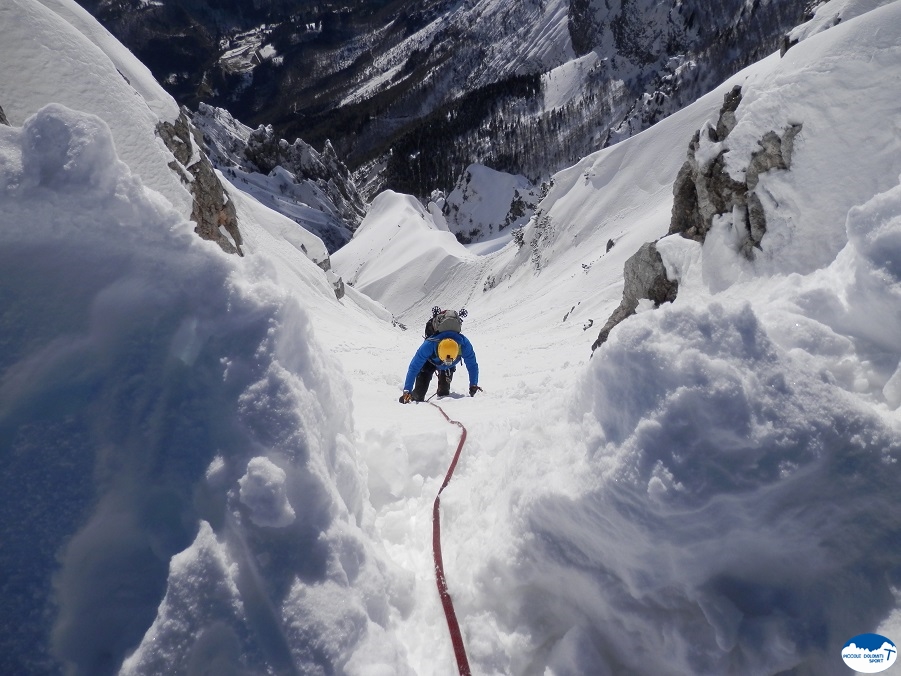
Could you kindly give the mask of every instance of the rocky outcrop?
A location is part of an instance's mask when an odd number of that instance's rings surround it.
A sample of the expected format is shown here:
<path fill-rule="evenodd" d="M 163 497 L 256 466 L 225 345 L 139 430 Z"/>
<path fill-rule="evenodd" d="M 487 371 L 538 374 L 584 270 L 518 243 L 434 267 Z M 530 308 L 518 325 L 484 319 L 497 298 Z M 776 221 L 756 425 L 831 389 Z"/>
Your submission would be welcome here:
<path fill-rule="evenodd" d="M 729 176 L 725 169 L 724 153 L 719 153 L 712 161 L 703 162 L 696 157 L 702 142 L 700 129 L 689 143 L 688 158 L 678 172 L 674 185 L 674 201 L 669 234 L 677 233 L 699 242 L 703 242 L 710 227 L 714 215 L 724 212 L 727 204 L 733 202 L 736 195 L 743 191 L 743 186 Z M 735 111 L 741 100 L 741 87 L 736 87 L 726 95 L 716 128 L 708 127 L 706 131 L 708 141 L 715 144 L 724 140 L 735 126 Z"/>
<path fill-rule="evenodd" d="M 207 156 L 201 150 L 201 140 L 195 137 L 195 133 L 186 113 L 183 109 L 175 122 L 159 122 L 156 131 L 175 158 L 169 165 L 188 187 L 194 200 L 191 218 L 196 224 L 195 231 L 200 237 L 217 243 L 225 252 L 244 256 L 241 247 L 243 239 L 239 230 L 235 208 L 218 178 Z M 223 233 L 223 228 L 231 238 Z"/>
<path fill-rule="evenodd" d="M 712 157 L 710 152 L 698 153 L 705 139 L 709 148 L 715 148 L 724 142 L 736 125 L 735 112 L 741 100 L 741 88 L 737 86 L 726 95 L 716 126 L 697 131 L 689 145 L 688 156 L 674 183 L 674 201 L 670 228 L 668 234 L 679 234 L 699 242 L 704 241 L 716 215 L 735 212 L 744 223 L 746 231 L 741 251 L 749 258 L 753 258 L 754 248 L 758 248 L 766 230 L 765 214 L 759 198 L 755 192 L 761 174 L 772 169 L 789 169 L 794 139 L 801 129 L 800 124 L 788 125 L 781 136 L 774 131 L 767 132 L 759 142 L 760 149 L 753 153 L 742 181 L 734 179 L 727 170 L 725 156 L 728 149 L 720 146 Z M 702 139 L 702 132 L 708 138 Z"/>
<path fill-rule="evenodd" d="M 668 279 L 662 259 L 654 243 L 646 243 L 632 256 L 626 262 L 624 268 L 624 288 L 622 301 L 605 324 L 592 346 L 592 351 L 605 342 L 611 330 L 624 319 L 636 313 L 640 300 L 645 299 L 651 300 L 656 308 L 664 302 L 671 302 L 675 299 L 679 283 Z"/>
<path fill-rule="evenodd" d="M 767 132 L 759 142 L 760 148 L 752 154 L 742 180 L 734 179 L 727 170 L 725 157 L 728 150 L 724 142 L 737 124 L 736 111 L 741 101 L 741 89 L 738 85 L 725 95 L 717 123 L 695 133 L 689 145 L 688 156 L 674 182 L 674 199 L 668 236 L 677 234 L 700 243 L 704 242 L 715 217 L 722 214 L 734 214 L 736 227 L 745 227 L 739 251 L 752 260 L 766 232 L 766 215 L 761 201 L 756 192 L 761 174 L 774 169 L 787 170 L 791 165 L 794 139 L 801 129 L 801 124 L 788 124 L 781 135 L 774 131 Z M 647 243 L 626 262 L 624 271 L 625 283 L 622 302 L 610 317 L 592 346 L 592 352 L 605 342 L 611 330 L 620 322 L 635 313 L 641 298 L 653 301 L 654 307 L 675 300 L 678 284 L 668 279 L 662 260 L 653 243 Z"/>
<path fill-rule="evenodd" d="M 786 127 L 782 137 L 772 131 L 766 133 L 760 143 L 762 149 L 753 154 L 746 173 L 747 203 L 748 245 L 758 248 L 761 240 L 766 231 L 766 223 L 764 209 L 759 197 L 755 191 L 761 174 L 774 169 L 786 170 L 790 168 L 795 136 L 801 131 L 802 125 L 798 124 L 793 124 Z M 746 255 L 751 251 L 747 250 Z"/>
<path fill-rule="evenodd" d="M 3 110 L 1 106 L 0 109 L 0 124 L 10 126 L 8 119 L 7 119 Z"/>
<path fill-rule="evenodd" d="M 268 125 L 259 127 L 251 132 L 244 152 L 247 159 L 255 165 L 261 173 L 268 174 L 279 165 L 300 180 L 309 180 L 315 182 L 334 204 L 341 217 L 353 230 L 359 225 L 366 213 L 366 205 L 356 188 L 350 172 L 339 159 L 330 141 L 325 142 L 322 153 L 317 152 L 314 148 L 300 139 L 296 139 L 293 144 L 275 134 L 272 127 Z"/>
<path fill-rule="evenodd" d="M 346 292 L 345 284 L 342 278 L 330 270 L 326 270 L 326 277 L 332 287 L 337 299 L 340 300 L 345 296 Z"/>
<path fill-rule="evenodd" d="M 263 126 L 253 129 L 238 121 L 226 110 L 202 104 L 192 118 L 193 125 L 202 133 L 204 148 L 213 164 L 240 190 L 243 185 L 252 184 L 257 199 L 265 199 L 267 206 L 296 222 L 301 227 L 320 238 L 329 253 L 336 251 L 350 240 L 366 213 L 367 203 L 346 166 L 340 161 L 332 144 L 326 141 L 321 153 L 300 138 L 291 143 L 275 135 L 272 126 Z"/>

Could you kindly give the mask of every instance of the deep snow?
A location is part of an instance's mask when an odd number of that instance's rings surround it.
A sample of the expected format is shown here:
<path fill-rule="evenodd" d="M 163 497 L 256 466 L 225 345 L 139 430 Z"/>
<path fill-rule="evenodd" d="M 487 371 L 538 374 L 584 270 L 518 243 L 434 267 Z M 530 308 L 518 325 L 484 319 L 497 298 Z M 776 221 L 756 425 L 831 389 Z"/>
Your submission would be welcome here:
<path fill-rule="evenodd" d="M 470 399 L 462 370 L 442 408 L 468 427 L 468 440 L 453 480 L 442 494 L 442 542 L 448 581 L 474 670 L 481 674 L 845 674 L 840 650 L 853 635 L 874 631 L 900 641 L 901 535 L 897 492 L 901 446 L 901 139 L 894 87 L 901 76 L 901 2 L 878 8 L 805 38 L 781 59 L 773 55 L 652 129 L 560 172 L 519 247 L 465 248 L 435 221 L 434 211 L 401 194 L 379 195 L 353 240 L 331 260 L 350 287 L 342 300 L 276 214 L 236 193 L 248 255 L 235 259 L 195 237 L 151 127 L 172 109 L 140 102 L 165 96 L 148 81 L 130 92 L 136 103 L 122 108 L 115 64 L 141 72 L 124 49 L 82 49 L 89 31 L 72 28 L 73 4 L 13 0 L 0 9 L 0 50 L 33 58 L 56 44 L 84 58 L 41 61 L 48 88 L 29 84 L 33 63 L 1 76 L 2 104 L 14 127 L 0 127 L 0 455 L 4 460 L 0 506 L 0 671 L 7 673 L 242 673 L 453 674 L 455 666 L 431 566 L 431 507 L 459 436 L 431 405 L 399 405 L 399 388 L 431 305 L 469 309 L 464 328 L 478 355 L 483 392 Z M 735 83 L 744 86 L 737 127 L 727 140 L 731 170 L 741 172 L 763 132 L 801 122 L 791 171 L 768 173 L 760 183 L 770 229 L 754 262 L 738 256 L 732 217 L 720 217 L 704 247 L 672 236 L 657 244 L 681 289 L 675 303 L 630 317 L 592 357 L 588 348 L 620 297 L 624 261 L 642 244 L 667 233 L 674 178 L 693 132 L 715 119 L 724 95 Z M 11 39 L 7 26 L 28 27 L 34 44 Z"/>

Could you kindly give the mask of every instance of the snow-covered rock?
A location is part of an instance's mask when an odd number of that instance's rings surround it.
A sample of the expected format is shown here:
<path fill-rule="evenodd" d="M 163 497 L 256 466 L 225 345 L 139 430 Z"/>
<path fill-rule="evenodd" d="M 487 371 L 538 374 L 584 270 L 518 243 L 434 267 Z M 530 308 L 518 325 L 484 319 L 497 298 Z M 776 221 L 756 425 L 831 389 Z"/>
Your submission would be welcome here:
<path fill-rule="evenodd" d="M 464 243 L 478 242 L 493 238 L 502 233 L 507 234 L 514 228 L 525 224 L 533 214 L 539 198 L 539 189 L 523 176 L 514 176 L 479 165 L 471 165 L 461 176 L 454 189 L 447 195 L 441 210 L 449 229 Z"/>
<path fill-rule="evenodd" d="M 252 195 L 322 239 L 329 251 L 335 251 L 348 241 L 366 213 L 367 206 L 348 170 L 338 158 L 333 147 L 327 142 L 322 154 L 298 138 L 293 144 L 276 137 L 271 126 L 251 129 L 233 118 L 226 110 L 201 104 L 193 119 L 202 132 L 212 160 L 235 187 Z"/>

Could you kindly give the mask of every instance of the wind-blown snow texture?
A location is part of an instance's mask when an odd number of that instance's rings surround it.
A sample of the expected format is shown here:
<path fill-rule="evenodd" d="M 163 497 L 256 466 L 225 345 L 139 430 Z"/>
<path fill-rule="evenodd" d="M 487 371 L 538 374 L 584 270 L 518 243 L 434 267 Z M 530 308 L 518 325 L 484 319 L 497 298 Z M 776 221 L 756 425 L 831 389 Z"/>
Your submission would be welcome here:
<path fill-rule="evenodd" d="M 120 152 L 129 124 L 146 135 L 158 110 L 130 122 L 103 80 L 58 78 L 61 105 L 17 82 L 10 127 L 0 126 L 0 548 L 0 673 L 145 674 L 175 673 L 452 674 L 456 669 L 430 561 L 431 507 L 459 437 L 431 405 L 398 405 L 399 387 L 431 305 L 469 309 L 464 328 L 478 355 L 483 392 L 470 399 L 459 382 L 441 405 L 470 432 L 453 480 L 441 496 L 445 570 L 475 674 L 846 674 L 840 651 L 850 637 L 872 631 L 900 639 L 901 525 L 897 495 L 901 468 L 901 140 L 894 83 L 901 75 L 901 4 L 893 3 L 841 22 L 756 65 L 649 130 L 560 172 L 518 244 L 465 248 L 413 198 L 381 194 L 350 243 L 331 257 L 334 267 L 353 287 L 338 301 L 324 272 L 306 257 L 279 217 L 247 196 L 236 196 L 248 256 L 235 260 L 195 236 L 165 175 L 165 149 L 149 144 L 145 155 Z M 770 227 L 753 262 L 741 257 L 737 216 L 721 215 L 703 245 L 671 235 L 656 244 L 680 289 L 675 303 L 653 310 L 641 305 L 589 359 L 589 346 L 621 295 L 623 262 L 643 244 L 668 232 L 673 182 L 693 132 L 716 118 L 724 94 L 739 83 L 744 91 L 728 141 L 729 170 L 740 175 L 763 133 L 800 122 L 790 170 L 763 174 L 758 189 Z M 10 45 L 5 28 L 31 17 L 36 44 L 84 40 L 62 16 L 24 0 L 0 8 L 0 45 Z M 85 51 L 95 74 L 108 56 Z"/>
<path fill-rule="evenodd" d="M 6 470 L 3 477 L 6 570 L 13 577 L 4 593 L 5 623 L 34 614 L 34 584 L 53 573 L 55 614 L 50 650 L 78 673 L 107 673 L 150 632 L 126 665 L 126 673 L 178 673 L 210 647 L 233 657 L 230 667 L 262 671 L 266 666 L 341 664 L 348 656 L 313 652 L 272 629 L 287 620 L 286 635 L 292 630 L 290 599 L 305 593 L 304 586 L 330 583 L 329 596 L 344 608 L 332 620 L 365 635 L 370 613 L 387 613 L 386 591 L 373 588 L 366 606 L 348 582 L 370 575 L 366 542 L 359 536 L 361 473 L 351 455 L 348 383 L 331 375 L 340 368 L 316 343 L 307 312 L 269 282 L 252 283 L 191 234 L 186 223 L 116 160 L 109 130 L 100 119 L 50 104 L 17 129 L 2 129 L 4 219 L 2 256 L 5 340 L 0 415 Z M 26 643 L 24 653 L 4 649 L 4 660 L 25 660 L 36 646 Z M 339 552 L 354 564 L 348 574 L 337 558 Z M 271 567 L 293 571 L 292 578 L 271 574 Z"/>

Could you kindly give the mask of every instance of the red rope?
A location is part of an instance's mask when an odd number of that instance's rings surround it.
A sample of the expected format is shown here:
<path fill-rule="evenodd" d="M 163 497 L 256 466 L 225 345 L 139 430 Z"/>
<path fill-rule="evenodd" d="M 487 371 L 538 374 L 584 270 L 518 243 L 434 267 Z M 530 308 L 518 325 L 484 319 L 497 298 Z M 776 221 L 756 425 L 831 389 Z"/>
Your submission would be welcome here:
<path fill-rule="evenodd" d="M 460 675 L 465 676 L 471 676 L 470 669 L 461 632 L 447 585 L 443 565 L 440 540 L 440 494 L 449 483 L 454 471 L 467 436 L 467 430 L 460 422 L 450 419 L 441 407 L 436 404 L 428 402 L 437 408 L 449 423 L 459 426 L 462 432 L 457 448 L 443 483 L 435 499 L 433 509 L 433 556 L 434 560 L 437 586 L 444 610 Z"/>

